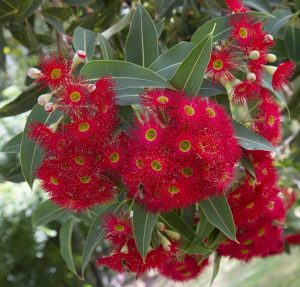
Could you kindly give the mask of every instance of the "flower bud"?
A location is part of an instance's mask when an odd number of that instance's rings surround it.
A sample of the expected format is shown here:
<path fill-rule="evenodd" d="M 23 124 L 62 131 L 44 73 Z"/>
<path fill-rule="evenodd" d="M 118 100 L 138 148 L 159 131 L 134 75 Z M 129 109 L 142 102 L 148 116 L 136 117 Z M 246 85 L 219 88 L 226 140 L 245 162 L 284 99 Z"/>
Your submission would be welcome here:
<path fill-rule="evenodd" d="M 165 232 L 169 238 L 176 241 L 180 240 L 180 234 L 176 232 L 166 229 L 165 228 Z"/>
<path fill-rule="evenodd" d="M 161 222 L 157 222 L 157 229 L 162 232 L 165 230 L 165 224 Z"/>
<path fill-rule="evenodd" d="M 32 79 L 36 79 L 40 78 L 43 74 L 39 69 L 35 68 L 30 68 L 27 73 L 28 77 Z"/>
<path fill-rule="evenodd" d="M 53 102 L 48 102 L 44 107 L 45 111 L 51 113 L 49 112 L 53 112 L 55 110 L 55 106 Z"/>
<path fill-rule="evenodd" d="M 249 53 L 249 58 L 252 60 L 258 60 L 260 57 L 260 52 L 256 50 L 254 50 Z"/>
<path fill-rule="evenodd" d="M 125 244 L 120 251 L 121 253 L 128 254 L 128 248 L 127 244 Z"/>
<path fill-rule="evenodd" d="M 164 236 L 159 232 L 158 233 L 158 234 L 160 238 L 163 249 L 168 252 L 171 250 L 171 242 Z"/>
<path fill-rule="evenodd" d="M 277 68 L 276 66 L 267 65 L 263 65 L 264 70 L 270 75 L 273 76 L 274 73 L 276 72 Z"/>
<path fill-rule="evenodd" d="M 50 93 L 46 94 L 44 94 L 39 96 L 37 102 L 38 100 L 38 104 L 42 106 L 45 106 L 50 100 L 52 96 L 52 94 Z"/>
<path fill-rule="evenodd" d="M 266 54 L 266 55 L 265 59 L 269 62 L 272 63 L 276 62 L 277 58 L 276 55 L 272 54 Z"/>
<path fill-rule="evenodd" d="M 83 62 L 85 61 L 83 60 L 85 60 L 87 56 L 85 51 L 79 50 L 74 54 L 72 65 L 74 67 L 78 65 Z"/>
<path fill-rule="evenodd" d="M 268 43 L 269 44 L 273 43 L 274 38 L 271 34 L 267 34 L 264 38 L 264 42 Z"/>
<path fill-rule="evenodd" d="M 247 80 L 251 82 L 255 82 L 256 80 L 256 75 L 253 73 L 249 72 L 248 74 L 247 72 Z"/>

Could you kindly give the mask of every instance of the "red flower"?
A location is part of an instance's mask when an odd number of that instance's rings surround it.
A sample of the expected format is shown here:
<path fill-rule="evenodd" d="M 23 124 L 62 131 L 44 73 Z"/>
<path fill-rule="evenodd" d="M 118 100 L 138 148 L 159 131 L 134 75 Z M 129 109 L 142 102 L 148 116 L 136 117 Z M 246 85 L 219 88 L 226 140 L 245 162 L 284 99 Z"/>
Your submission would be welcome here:
<path fill-rule="evenodd" d="M 282 89 L 282 86 L 288 83 L 289 78 L 291 77 L 294 71 L 296 66 L 295 65 L 292 61 L 286 61 L 282 63 L 281 63 L 276 70 L 273 75 L 272 81 L 272 85 L 275 90 L 279 90 Z"/>
<path fill-rule="evenodd" d="M 248 11 L 248 10 L 242 3 L 242 1 L 238 0 L 225 0 L 225 2 L 229 10 L 230 8 L 231 12 L 237 13 L 244 12 Z"/>
<path fill-rule="evenodd" d="M 251 100 L 257 99 L 260 94 L 260 87 L 255 84 L 251 82 L 241 82 L 233 87 L 232 94 L 232 100 L 238 103 L 243 103 L 248 101 Z"/>
<path fill-rule="evenodd" d="M 300 244 L 300 234 L 289 234 L 285 236 L 285 240 L 291 245 L 296 245 Z"/>

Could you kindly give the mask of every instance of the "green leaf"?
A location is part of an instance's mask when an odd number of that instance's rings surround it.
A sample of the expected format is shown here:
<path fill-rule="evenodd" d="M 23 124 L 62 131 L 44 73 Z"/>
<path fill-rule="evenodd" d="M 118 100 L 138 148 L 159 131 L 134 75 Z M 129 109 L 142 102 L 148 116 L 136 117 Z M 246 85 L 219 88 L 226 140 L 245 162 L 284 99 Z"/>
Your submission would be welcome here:
<path fill-rule="evenodd" d="M 158 38 L 160 37 L 163 31 L 164 25 L 165 18 L 164 20 L 164 18 L 160 20 L 156 23 L 155 28 L 156 26 L 157 38 Z"/>
<path fill-rule="evenodd" d="M 250 130 L 245 126 L 237 121 L 233 121 L 233 126 L 235 131 L 235 135 L 238 140 L 240 145 L 244 148 L 248 150 L 258 150 L 271 151 L 275 151 L 273 145 L 264 138 L 256 133 L 255 133 Z"/>
<path fill-rule="evenodd" d="M 46 225 L 51 222 L 59 218 L 68 211 L 65 209 L 55 204 L 50 200 L 48 200 L 44 202 L 33 212 L 31 219 L 31 220 L 33 227 L 37 227 L 39 226 Z"/>
<path fill-rule="evenodd" d="M 2 152 L 9 153 L 20 153 L 20 147 L 22 139 L 23 134 L 21 133 L 11 139 L 2 147 L 0 151 Z"/>
<path fill-rule="evenodd" d="M 212 36 L 214 31 L 214 27 L 210 32 L 189 54 L 183 61 L 180 65 L 175 74 L 171 79 L 171 83 L 174 87 L 178 89 L 183 90 L 189 95 L 193 96 L 197 94 L 201 86 L 206 68 L 209 61 L 212 47 Z"/>
<path fill-rule="evenodd" d="M 17 167 L 12 169 L 7 173 L 3 176 L 6 181 L 8 181 L 16 183 L 20 183 L 24 181 L 25 180 L 22 173 L 21 166 L 19 166 Z"/>
<path fill-rule="evenodd" d="M 299 42 L 300 36 L 300 29 L 293 24 L 289 25 L 287 25 L 285 29 L 285 38 L 284 36 L 285 41 L 285 45 L 288 52 L 288 56 L 296 62 L 299 63 L 300 61 L 300 40 Z"/>
<path fill-rule="evenodd" d="M 279 9 L 275 9 L 272 14 L 275 18 L 271 18 L 266 22 L 264 26 L 264 30 L 271 34 L 276 34 L 288 21 L 293 15 L 290 9 L 284 8 L 277 8 Z"/>
<path fill-rule="evenodd" d="M 206 238 L 207 238 L 214 228 L 214 226 L 208 221 L 206 216 L 202 210 L 200 210 L 200 214 L 199 223 L 197 224 L 196 233 L 194 238 L 192 244 L 197 244 L 195 243 L 201 242 Z"/>
<path fill-rule="evenodd" d="M 145 211 L 144 208 L 137 204 L 134 204 L 133 209 L 133 232 L 135 241 L 140 254 L 143 260 L 145 260 L 147 254 L 150 246 L 150 244 L 152 233 L 158 218 L 158 214 L 152 214 Z"/>
<path fill-rule="evenodd" d="M 9 0 L 3 0 L 1 1 L 0 10 L 0 21 L 1 23 L 5 23 L 10 21 L 14 19 L 18 12 L 18 2 Z"/>
<path fill-rule="evenodd" d="M 132 63 L 122 61 L 110 60 L 97 60 L 95 61 L 91 61 L 83 66 L 80 73 L 85 77 L 91 80 L 91 81 L 95 81 L 102 77 L 107 75 L 111 75 L 116 82 L 117 86 L 116 90 L 118 97 L 118 105 L 127 105 L 138 104 L 140 100 L 138 95 L 146 88 L 162 87 L 165 88 L 170 87 L 168 82 L 155 73 L 148 69 L 137 65 Z"/>
<path fill-rule="evenodd" d="M 261 12 L 270 13 L 272 12 L 272 8 L 269 2 L 270 1 L 264 0 L 244 0 L 243 3 L 243 4 L 247 6 L 255 9 Z"/>
<path fill-rule="evenodd" d="M 29 110 L 37 103 L 37 99 L 39 95 L 43 93 L 43 91 L 40 86 L 33 85 L 35 86 L 32 86 L 27 90 L 22 93 L 15 99 L 11 102 L 4 106 L 0 109 L 0 118 L 12 116 L 20 114 L 25 112 Z"/>
<path fill-rule="evenodd" d="M 96 35 L 93 31 L 85 29 L 81 27 L 77 27 L 74 32 L 73 37 L 73 44 L 74 48 L 76 51 L 81 50 L 85 51 L 87 55 L 87 59 L 91 59 L 94 53 L 96 42 Z"/>
<path fill-rule="evenodd" d="M 4 31 L 2 26 L 0 24 L 0 69 L 2 69 L 5 73 L 6 69 L 6 56 L 4 52 L 4 49 L 6 45 L 6 40 L 4 36 Z"/>
<path fill-rule="evenodd" d="M 72 236 L 73 230 L 75 225 L 78 220 L 73 217 L 69 219 L 61 226 L 59 233 L 60 249 L 60 253 L 64 260 L 66 261 L 68 269 L 76 275 L 78 276 L 75 265 L 73 257 L 72 248 Z"/>
<path fill-rule="evenodd" d="M 98 34 L 98 39 L 101 52 L 102 56 L 103 59 L 106 60 L 112 59 L 113 51 L 113 50 L 108 40 L 100 34 Z"/>
<path fill-rule="evenodd" d="M 46 21 L 55 28 L 58 32 L 63 33 L 64 33 L 64 29 L 63 24 L 71 15 L 72 17 L 72 9 L 69 7 L 50 7 L 42 10 L 42 14 L 45 18 Z"/>
<path fill-rule="evenodd" d="M 127 61 L 135 63 L 142 66 L 147 67 L 158 57 L 158 44 L 157 33 L 155 25 L 152 19 L 141 3 L 139 3 L 134 12 L 131 20 L 129 32 L 126 42 L 125 47 L 125 57 Z"/>
<path fill-rule="evenodd" d="M 272 86 L 272 76 L 265 72 L 262 78 L 262 86 L 266 88 L 272 92 L 275 96 L 279 102 L 280 102 L 286 106 L 287 104 L 285 97 L 282 91 L 275 91 Z"/>
<path fill-rule="evenodd" d="M 111 205 L 107 205 L 97 206 L 97 213 L 90 228 L 88 232 L 87 239 L 85 243 L 82 255 L 81 269 L 82 275 L 81 275 L 83 278 L 85 269 L 89 262 L 92 254 L 97 245 L 104 239 L 105 234 L 104 230 L 101 225 L 102 225 L 103 219 L 103 215 L 105 212 L 114 213 L 118 212 L 126 202 L 119 202 Z"/>
<path fill-rule="evenodd" d="M 213 33 L 212 42 L 214 42 L 224 40 L 230 35 L 231 26 L 230 24 L 230 20 L 232 16 L 226 16 L 224 17 L 215 18 L 213 19 L 208 21 L 196 30 L 191 39 L 191 43 L 197 44 L 202 41 L 202 39 L 208 35 L 214 27 L 215 25 L 214 35 Z M 270 17 L 270 15 L 264 13 L 258 12 L 247 12 L 246 14 L 252 16 L 257 19 L 262 20 L 266 18 Z"/>
<path fill-rule="evenodd" d="M 224 87 L 220 85 L 217 85 L 210 80 L 204 78 L 202 84 L 198 93 L 200 96 L 204 96 L 207 97 L 219 95 L 224 94 L 226 94 L 226 91 Z"/>
<path fill-rule="evenodd" d="M 64 3 L 69 5 L 80 6 L 85 6 L 90 4 L 94 2 L 94 0 L 64 0 Z"/>
<path fill-rule="evenodd" d="M 222 197 L 217 197 L 209 198 L 198 203 L 201 209 L 202 209 L 207 218 L 207 220 L 225 234 L 229 239 L 236 241 L 236 230 L 231 211 L 229 205 L 225 196 L 220 196 Z"/>
<path fill-rule="evenodd" d="M 179 66 L 195 46 L 192 43 L 188 42 L 180 42 L 180 43 L 170 49 L 156 59 L 149 67 L 149 69 L 153 71 L 162 77 L 167 80 L 170 80 L 174 75 Z"/>
<path fill-rule="evenodd" d="M 244 155 L 245 156 L 241 157 L 240 162 L 244 168 L 248 171 L 251 176 L 256 180 L 256 176 L 254 168 L 252 163 L 249 157 Z"/>
<path fill-rule="evenodd" d="M 214 260 L 213 264 L 214 264 L 212 277 L 211 280 L 210 285 L 211 287 L 213 283 L 218 274 L 220 266 L 221 260 L 222 257 L 217 253 L 215 253 Z"/>
<path fill-rule="evenodd" d="M 19 1 L 18 13 L 17 18 L 19 22 L 22 22 L 27 18 L 34 14 L 34 13 L 41 4 L 42 2 L 42 0 L 21 0 L 23 1 Z"/>
<path fill-rule="evenodd" d="M 179 233 L 180 233 L 182 239 L 186 241 L 190 242 L 194 239 L 195 235 L 195 233 L 191 226 L 186 223 L 183 219 L 183 218 L 179 216 L 176 212 L 173 211 L 169 213 L 161 213 L 159 216 L 159 220 L 166 224 L 168 228 Z"/>
<path fill-rule="evenodd" d="M 131 19 L 132 13 L 134 11 L 130 10 L 128 14 L 127 14 L 123 17 L 116 23 L 109 28 L 100 34 L 107 39 L 111 38 L 114 35 L 120 32 L 129 25 Z"/>
<path fill-rule="evenodd" d="M 30 187 L 32 187 L 34 179 L 36 178 L 36 173 L 35 175 L 36 170 L 40 165 L 42 161 L 43 153 L 36 143 L 26 137 L 30 125 L 35 122 L 40 122 L 49 125 L 55 123 L 59 119 L 60 115 L 60 111 L 55 111 L 51 113 L 47 113 L 42 106 L 36 105 L 33 109 L 28 117 L 25 127 L 22 139 L 21 148 L 21 165 L 23 174 Z"/>

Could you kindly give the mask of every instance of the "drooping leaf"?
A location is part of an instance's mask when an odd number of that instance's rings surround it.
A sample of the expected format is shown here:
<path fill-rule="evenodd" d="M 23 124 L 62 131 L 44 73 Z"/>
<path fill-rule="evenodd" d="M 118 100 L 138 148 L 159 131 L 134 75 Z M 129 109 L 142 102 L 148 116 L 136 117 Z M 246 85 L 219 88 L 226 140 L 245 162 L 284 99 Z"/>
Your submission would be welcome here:
<path fill-rule="evenodd" d="M 195 236 L 192 242 L 192 244 L 195 244 L 202 241 L 209 236 L 209 234 L 213 231 L 214 227 L 207 219 L 207 218 L 203 210 L 200 210 L 199 218 L 199 222 L 197 225 Z"/>
<path fill-rule="evenodd" d="M 107 39 L 111 38 L 114 35 L 120 32 L 129 25 L 132 14 L 133 11 L 131 9 L 129 12 L 116 23 L 109 28 L 100 34 Z"/>
<path fill-rule="evenodd" d="M 10 182 L 19 183 L 23 182 L 25 180 L 22 173 L 21 166 L 17 166 L 17 167 L 10 170 L 3 176 L 5 180 Z"/>
<path fill-rule="evenodd" d="M 85 51 L 87 55 L 87 59 L 91 59 L 94 53 L 96 42 L 96 35 L 93 31 L 85 29 L 81 27 L 77 27 L 74 32 L 73 39 L 73 45 L 76 51 L 81 50 Z"/>
<path fill-rule="evenodd" d="M 217 197 L 209 198 L 198 203 L 201 209 L 202 209 L 207 219 L 210 223 L 216 227 L 221 231 L 229 238 L 236 241 L 236 230 L 231 211 L 229 205 L 225 196 L 220 196 L 222 197 Z"/>
<path fill-rule="evenodd" d="M 22 93 L 15 99 L 11 102 L 4 106 L 0 109 L 0 118 L 12 116 L 20 114 L 25 112 L 29 110 L 37 103 L 37 97 L 43 93 L 43 90 L 38 86 L 35 85 L 28 88 L 29 89 Z"/>
<path fill-rule="evenodd" d="M 72 9 L 69 7 L 50 7 L 42 10 L 42 14 L 45 18 L 46 21 L 55 28 L 58 32 L 63 33 L 64 33 L 64 29 L 63 25 L 66 20 L 72 15 Z"/>
<path fill-rule="evenodd" d="M 264 26 L 264 30 L 273 35 L 274 34 L 275 34 L 284 26 L 293 15 L 293 14 L 290 9 L 286 8 L 278 8 L 273 11 L 272 14 L 275 17 L 273 18 L 269 18 L 267 22 L 266 22 Z"/>
<path fill-rule="evenodd" d="M 92 81 L 95 81 L 102 77 L 102 76 L 109 75 L 116 81 L 116 90 L 118 97 L 118 105 L 127 105 L 138 104 L 140 100 L 139 95 L 143 90 L 144 88 L 165 87 L 170 87 L 168 82 L 164 79 L 155 73 L 148 69 L 132 63 L 122 61 L 110 60 L 98 60 L 96 61 L 91 61 L 85 65 L 83 67 L 80 73 L 84 76 Z"/>
<path fill-rule="evenodd" d="M 128 35 L 125 46 L 125 57 L 127 61 L 137 64 L 141 66 L 148 67 L 158 56 L 158 44 L 157 33 L 155 25 L 151 17 L 140 2 L 139 4 L 134 12 L 131 20 L 130 27 Z"/>
<path fill-rule="evenodd" d="M 23 134 L 21 133 L 15 136 L 10 140 L 2 147 L 0 151 L 2 152 L 9 153 L 20 153 L 20 148 Z"/>
<path fill-rule="evenodd" d="M 54 123 L 58 120 L 60 116 L 60 112 L 57 110 L 51 113 L 47 113 L 42 106 L 36 105 L 33 109 L 28 117 L 25 127 L 22 139 L 21 146 L 21 165 L 23 174 L 30 187 L 32 187 L 34 179 L 36 178 L 36 173 L 35 175 L 36 169 L 40 166 L 42 159 L 43 153 L 36 143 L 31 140 L 27 138 L 27 133 L 31 124 L 35 122 L 40 122 L 49 125 Z"/>
<path fill-rule="evenodd" d="M 261 12 L 270 13 L 272 12 L 272 8 L 268 0 L 254 0 L 256 1 L 250 0 L 244 0 L 243 3 L 243 4 L 248 6 L 249 7 L 253 8 Z"/>
<path fill-rule="evenodd" d="M 85 269 L 89 262 L 93 252 L 97 245 L 104 239 L 105 233 L 102 226 L 103 219 L 103 215 L 105 212 L 114 213 L 120 211 L 123 207 L 125 203 L 126 202 L 119 202 L 111 205 L 105 205 L 99 206 L 98 205 L 96 213 L 97 212 L 92 224 L 89 229 L 87 237 L 82 254 L 81 269 L 81 276 L 84 277 L 84 273 Z"/>
<path fill-rule="evenodd" d="M 210 32 L 189 54 L 183 61 L 178 68 L 175 74 L 171 80 L 171 84 L 176 88 L 185 91 L 189 95 L 193 96 L 197 94 L 201 86 L 206 68 L 209 61 L 212 47 L 212 36 L 214 31 L 214 27 Z"/>
<path fill-rule="evenodd" d="M 163 54 L 158 57 L 149 67 L 149 69 L 153 71 L 162 77 L 167 80 L 170 80 L 174 75 L 179 66 L 195 46 L 192 43 L 188 42 L 180 42 L 180 43 L 170 49 Z"/>
<path fill-rule="evenodd" d="M 48 200 L 39 205 L 39 206 L 33 213 L 31 219 L 31 220 L 33 227 L 37 227 L 39 226 L 46 225 L 51 222 L 61 217 L 63 214 L 67 213 L 67 210 L 55 204 L 50 200 Z"/>
<path fill-rule="evenodd" d="M 152 214 L 145 211 L 144 208 L 137 204 L 134 204 L 133 209 L 133 232 L 135 241 L 140 254 L 144 261 L 149 250 L 152 233 L 158 218 L 158 214 Z"/>
<path fill-rule="evenodd" d="M 210 284 L 210 286 L 212 286 L 214 281 L 218 274 L 220 266 L 221 260 L 222 257 L 217 253 L 215 253 L 214 257 L 213 266 L 214 264 L 213 268 L 213 272 Z"/>
<path fill-rule="evenodd" d="M 100 34 L 98 34 L 98 40 L 102 56 L 103 59 L 106 60 L 112 59 L 113 51 L 113 50 L 108 40 Z"/>
<path fill-rule="evenodd" d="M 287 25 L 285 29 L 285 38 L 284 36 L 285 41 L 285 45 L 288 52 L 289 58 L 293 59 L 295 62 L 299 63 L 300 61 L 300 44 L 299 40 L 300 36 L 300 28 L 295 26 L 294 24 L 290 24 L 292 25 Z"/>
<path fill-rule="evenodd" d="M 72 217 L 65 222 L 64 223 L 61 227 L 59 233 L 60 249 L 60 253 L 64 260 L 66 261 L 68 269 L 76 275 L 78 276 L 75 265 L 73 257 L 72 248 L 72 236 L 73 230 L 75 225 L 78 220 L 76 218 Z"/>
<path fill-rule="evenodd" d="M 255 133 L 250 130 L 245 126 L 237 121 L 233 121 L 233 126 L 235 131 L 235 135 L 238 140 L 240 145 L 244 148 L 248 150 L 259 150 L 270 151 L 274 151 L 274 147 L 264 138 L 256 133 Z"/>

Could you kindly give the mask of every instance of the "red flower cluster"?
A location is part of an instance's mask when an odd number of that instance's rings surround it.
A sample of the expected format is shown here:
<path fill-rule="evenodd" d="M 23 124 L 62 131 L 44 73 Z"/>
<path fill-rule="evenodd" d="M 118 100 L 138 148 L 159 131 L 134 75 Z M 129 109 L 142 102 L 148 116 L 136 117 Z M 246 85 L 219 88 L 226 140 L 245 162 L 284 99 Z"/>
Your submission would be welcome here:
<path fill-rule="evenodd" d="M 256 256 L 265 256 L 281 252 L 283 248 L 283 241 L 282 234 L 283 230 L 282 223 L 285 217 L 285 210 L 282 199 L 278 196 L 280 191 L 276 185 L 277 177 L 269 152 L 260 151 L 247 152 L 253 163 L 256 179 L 254 179 L 247 171 L 241 185 L 236 188 L 229 194 L 228 198 L 237 228 L 237 239 L 239 243 L 228 241 L 221 245 L 218 249 L 219 255 L 228 256 L 247 261 Z"/>
<path fill-rule="evenodd" d="M 147 209 L 154 212 L 161 211 L 167 211 L 188 206 L 210 196 L 222 194 L 232 181 L 234 170 L 240 154 L 230 121 L 224 110 L 212 102 L 198 98 L 188 99 L 185 94 L 172 90 L 155 89 L 147 92 L 143 97 L 143 105 L 149 108 L 149 113 L 142 123 L 137 120 L 136 127 L 131 132 L 131 136 L 125 149 L 130 151 L 125 159 L 127 172 L 123 174 L 124 181 L 129 190 L 128 195 L 147 207 Z"/>

